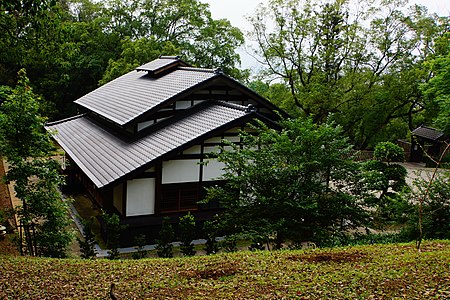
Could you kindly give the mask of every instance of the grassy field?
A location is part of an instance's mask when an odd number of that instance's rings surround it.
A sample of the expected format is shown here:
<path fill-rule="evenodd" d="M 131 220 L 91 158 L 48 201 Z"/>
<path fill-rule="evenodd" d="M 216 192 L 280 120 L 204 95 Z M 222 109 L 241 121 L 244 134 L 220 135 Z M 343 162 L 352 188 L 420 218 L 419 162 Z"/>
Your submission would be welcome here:
<path fill-rule="evenodd" d="M 110 283 L 116 283 L 116 293 L 119 299 L 384 299 L 450 299 L 450 241 L 433 241 L 424 243 L 422 252 L 418 254 L 414 244 L 384 245 L 376 245 L 329 249 L 314 249 L 299 251 L 253 252 L 243 251 L 238 253 L 186 258 L 130 260 L 112 261 L 105 260 L 57 259 L 29 258 L 5 255 L 0 257 L 0 299 L 107 299 Z"/>

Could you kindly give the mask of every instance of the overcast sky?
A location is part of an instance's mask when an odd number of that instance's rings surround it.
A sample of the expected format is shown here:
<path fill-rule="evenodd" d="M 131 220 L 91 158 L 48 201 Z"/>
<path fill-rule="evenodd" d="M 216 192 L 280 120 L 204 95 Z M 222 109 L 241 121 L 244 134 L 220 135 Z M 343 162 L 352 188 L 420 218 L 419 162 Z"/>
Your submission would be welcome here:
<path fill-rule="evenodd" d="M 230 20 L 233 26 L 240 28 L 244 33 L 251 29 L 246 17 L 247 16 L 252 15 L 259 3 L 267 3 L 269 0 L 200 0 L 201 2 L 209 4 L 213 18 L 218 19 L 224 18 Z M 428 8 L 428 11 L 432 13 L 436 13 L 441 16 L 450 16 L 450 0 L 409 0 L 410 5 L 415 3 L 420 4 Z M 241 54 L 242 66 L 244 68 L 249 68 L 255 71 L 258 65 L 254 59 L 246 53 L 244 49 L 240 49 L 239 52 Z"/>

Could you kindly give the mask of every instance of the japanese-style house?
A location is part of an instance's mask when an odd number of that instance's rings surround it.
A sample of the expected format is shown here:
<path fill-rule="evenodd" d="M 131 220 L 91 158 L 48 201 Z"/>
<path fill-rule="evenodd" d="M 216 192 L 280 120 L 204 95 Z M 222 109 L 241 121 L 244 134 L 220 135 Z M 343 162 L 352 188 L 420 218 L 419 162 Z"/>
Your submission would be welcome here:
<path fill-rule="evenodd" d="M 205 220 L 217 213 L 217 203 L 197 204 L 205 195 L 204 187 L 219 184 L 223 166 L 220 162 L 210 158 L 208 164 L 201 164 L 208 153 L 216 152 L 223 138 L 239 144 L 238 130 L 248 130 L 247 124 L 256 118 L 270 123 L 278 117 L 273 111 L 280 110 L 265 99 L 219 70 L 192 68 L 177 57 L 161 57 L 104 85 L 75 101 L 86 113 L 71 118 L 47 124 L 47 128 L 65 151 L 71 166 L 67 168 L 68 174 L 67 181 L 72 184 L 81 183 L 92 198 L 105 212 L 118 214 L 123 224 L 128 224 L 127 236 L 142 233 L 155 237 L 163 216 L 172 216 L 174 220 L 189 211 L 199 220 Z"/>

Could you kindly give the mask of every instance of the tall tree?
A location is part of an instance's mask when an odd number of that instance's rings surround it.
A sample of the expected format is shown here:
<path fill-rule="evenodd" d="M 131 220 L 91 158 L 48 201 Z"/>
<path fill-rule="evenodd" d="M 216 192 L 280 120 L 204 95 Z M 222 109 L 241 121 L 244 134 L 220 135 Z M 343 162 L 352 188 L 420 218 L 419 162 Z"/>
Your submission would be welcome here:
<path fill-rule="evenodd" d="M 436 44 L 434 55 L 424 63 L 432 73 L 432 77 L 428 83 L 422 85 L 421 87 L 427 98 L 429 105 L 436 107 L 434 115 L 434 119 L 435 125 L 444 131 L 448 134 L 450 133 L 450 32 L 446 32 L 443 36 L 438 38 Z"/>
<path fill-rule="evenodd" d="M 291 93 L 291 100 L 284 102 L 285 108 L 298 110 L 293 115 L 312 116 L 315 122 L 324 122 L 330 112 L 334 114 L 336 120 L 353 139 L 357 147 L 362 148 L 375 145 L 379 141 L 390 135 L 385 132 L 405 134 L 414 127 L 413 115 L 418 114 L 424 109 L 423 99 L 418 87 L 419 83 L 428 80 L 428 74 L 419 64 L 431 51 L 433 38 L 448 29 L 448 18 L 440 18 L 428 15 L 424 7 L 414 6 L 406 15 L 401 9 L 407 4 L 403 1 L 391 0 L 376 2 L 377 6 L 364 1 L 357 4 L 352 2 L 339 0 L 323 3 L 319 1 L 309 2 L 298 0 L 289 1 L 273 0 L 266 6 L 262 6 L 250 20 L 255 27 L 250 36 L 258 44 L 255 52 L 266 67 L 262 74 L 272 80 L 276 78 L 287 86 Z M 268 26 L 268 18 L 275 26 Z"/>
<path fill-rule="evenodd" d="M 39 115 L 39 103 L 30 86 L 24 70 L 20 70 L 17 86 L 8 93 L 0 108 L 0 149 L 10 166 L 5 180 L 15 182 L 15 191 L 18 198 L 22 201 L 22 205 L 17 211 L 25 238 L 27 254 L 55 257 L 65 257 L 68 246 L 72 239 L 72 234 L 67 228 L 70 222 L 68 215 L 67 203 L 63 201 L 59 189 L 63 179 L 59 172 L 60 164 L 49 156 L 55 151 L 49 134 L 44 129 L 45 119 Z"/>

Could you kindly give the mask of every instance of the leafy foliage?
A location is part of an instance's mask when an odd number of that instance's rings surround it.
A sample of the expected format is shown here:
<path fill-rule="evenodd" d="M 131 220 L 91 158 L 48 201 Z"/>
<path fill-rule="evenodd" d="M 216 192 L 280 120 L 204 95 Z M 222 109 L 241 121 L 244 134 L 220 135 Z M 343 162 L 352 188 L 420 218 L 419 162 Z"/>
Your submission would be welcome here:
<path fill-rule="evenodd" d="M 374 158 L 385 162 L 403 162 L 404 160 L 404 152 L 403 148 L 391 142 L 382 142 L 377 144 L 374 150 Z"/>
<path fill-rule="evenodd" d="M 207 255 L 216 254 L 220 249 L 219 244 L 216 240 L 219 228 L 218 222 L 217 218 L 212 220 L 204 222 L 203 229 L 203 231 L 206 235 L 206 240 L 205 247 L 204 249 Z"/>
<path fill-rule="evenodd" d="M 208 199 L 218 199 L 225 210 L 222 217 L 227 227 L 228 233 L 244 233 L 273 240 L 278 246 L 287 239 L 294 242 L 309 241 L 322 241 L 333 232 L 346 230 L 350 226 L 360 224 L 364 218 L 364 213 L 352 191 L 357 166 L 351 161 L 351 146 L 346 138 L 342 137 L 341 128 L 328 123 L 318 126 L 310 119 L 283 120 L 283 129 L 280 131 L 272 129 L 261 123 L 255 129 L 255 134 L 241 132 L 242 144 L 237 146 L 230 142 L 231 151 L 222 150 L 218 155 L 218 160 L 225 164 L 223 177 L 227 182 L 225 186 L 208 189 Z"/>
<path fill-rule="evenodd" d="M 189 213 L 179 218 L 180 239 L 181 241 L 180 249 L 184 256 L 194 256 L 196 252 L 192 243 L 196 233 L 195 226 L 195 217 Z"/>
<path fill-rule="evenodd" d="M 423 238 L 428 239 L 439 238 L 450 239 L 450 188 L 449 184 L 450 176 L 450 171 L 446 170 L 439 173 L 429 187 L 429 180 L 421 179 L 417 179 L 414 183 L 415 187 L 412 200 L 416 203 L 422 199 L 423 199 Z M 414 204 L 414 210 L 409 215 L 410 218 L 403 232 L 409 239 L 417 239 L 419 235 L 419 229 L 418 224 L 419 220 L 418 205 Z M 425 192 L 428 187 L 428 196 L 425 198 Z"/>
<path fill-rule="evenodd" d="M 81 298 L 86 299 L 108 298 L 110 282 L 116 282 L 116 296 L 126 299 L 261 299 L 297 298 L 346 299 L 393 299 L 400 298 L 413 299 L 419 297 L 433 299 L 444 299 L 449 297 L 449 283 L 450 246 L 448 241 L 426 241 L 422 253 L 418 253 L 413 244 L 377 245 L 339 248 L 333 249 L 312 249 L 300 251 L 251 252 L 246 251 L 230 254 L 226 253 L 207 257 L 195 257 L 171 259 L 154 259 L 111 261 L 105 260 L 73 260 L 35 259 L 7 256 L 0 256 L 0 264 L 2 268 L 0 298 L 27 299 Z"/>
<path fill-rule="evenodd" d="M 199 67 L 221 67 L 230 75 L 244 79 L 248 74 L 238 69 L 240 59 L 235 49 L 243 44 L 243 36 L 240 30 L 234 27 L 226 20 L 216 20 L 211 17 L 208 5 L 196 0 L 173 1 L 173 0 L 152 1 L 134 0 L 123 1 L 113 0 L 100 1 L 82 0 L 39 0 L 35 1 L 23 0 L 6 0 L 0 2 L 0 49 L 0 85 L 13 85 L 14 76 L 20 68 L 26 68 L 37 93 L 43 96 L 44 103 L 41 107 L 45 115 L 54 118 L 71 116 L 78 112 L 72 102 L 98 87 L 99 82 L 104 83 L 128 71 L 161 55 L 183 55 L 187 61 Z"/>
<path fill-rule="evenodd" d="M 123 230 L 128 226 L 122 225 L 119 216 L 116 214 L 108 214 L 104 212 L 102 215 L 103 220 L 105 224 L 106 238 L 106 245 L 108 249 L 108 259 L 117 259 L 120 253 L 119 253 L 118 249 L 120 245 L 120 237 Z"/>
<path fill-rule="evenodd" d="M 137 246 L 137 252 L 135 252 L 132 254 L 132 258 L 135 259 L 141 259 L 145 257 L 146 257 L 148 251 L 144 250 L 144 246 L 146 245 L 146 236 L 142 234 L 135 236 L 135 243 Z"/>
<path fill-rule="evenodd" d="M 375 209 L 372 213 L 373 221 L 372 225 L 376 227 L 382 227 L 388 223 L 396 223 L 401 224 L 407 220 L 407 215 L 411 208 L 406 199 L 403 193 L 408 191 L 408 187 L 406 181 L 407 171 L 404 166 L 392 162 L 404 160 L 404 152 L 402 148 L 390 142 L 384 142 L 376 145 L 373 157 L 379 160 L 369 160 L 361 165 L 361 179 L 363 194 L 365 194 L 365 203 L 370 207 Z"/>
<path fill-rule="evenodd" d="M 159 257 L 165 258 L 169 258 L 173 257 L 173 247 L 172 243 L 174 240 L 175 235 L 174 232 L 173 228 L 170 222 L 170 218 L 168 217 L 164 217 L 162 221 L 162 225 L 161 229 L 159 233 L 159 239 L 155 242 L 157 242 L 157 248 L 156 246 L 158 258 Z"/>
<path fill-rule="evenodd" d="M 431 78 L 429 82 L 422 85 L 421 87 L 430 102 L 429 105 L 432 107 L 436 107 L 439 109 L 429 109 L 435 112 L 435 125 L 448 134 L 450 131 L 450 120 L 449 122 L 450 109 L 450 44 L 449 40 L 450 36 L 450 32 L 447 32 L 436 40 L 437 45 L 436 54 L 428 59 L 425 64 L 431 71 L 434 76 Z"/>
<path fill-rule="evenodd" d="M 87 259 L 91 259 L 95 257 L 96 255 L 95 249 L 94 247 L 96 243 L 95 236 L 92 231 L 92 223 L 93 223 L 92 219 L 87 219 L 89 220 L 84 220 L 82 221 L 83 229 L 83 237 L 82 239 L 77 237 L 77 240 L 80 246 L 81 256 L 82 258 Z"/>
<path fill-rule="evenodd" d="M 6 180 L 15 182 L 14 188 L 17 196 L 22 202 L 22 206 L 18 208 L 17 212 L 23 226 L 27 253 L 31 255 L 38 255 L 54 257 L 64 257 L 68 246 L 73 238 L 72 233 L 66 229 L 70 223 L 67 204 L 62 198 L 58 188 L 63 181 L 62 177 L 59 173 L 59 163 L 50 157 L 54 148 L 49 135 L 44 129 L 45 120 L 39 113 L 39 100 L 30 87 L 24 70 L 20 70 L 17 86 L 8 93 L 0 109 L 0 150 L 10 165 Z"/>
<path fill-rule="evenodd" d="M 441 18 L 428 14 L 425 8 L 417 5 L 410 7 L 407 13 L 402 9 L 406 4 L 400 0 L 376 1 L 359 1 L 355 8 L 355 2 L 343 1 L 306 1 L 298 0 L 290 1 L 274 0 L 262 5 L 250 19 L 254 29 L 250 32 L 250 37 L 256 44 L 255 53 L 265 67 L 259 78 L 265 82 L 277 81 L 273 88 L 280 89 L 280 83 L 285 86 L 284 91 L 289 91 L 290 97 L 273 95 L 270 88 L 263 94 L 276 102 L 293 115 L 312 117 L 317 124 L 326 121 L 328 114 L 333 113 L 338 124 L 342 125 L 345 131 L 359 149 L 373 147 L 377 142 L 402 138 L 416 126 L 424 122 L 425 117 L 422 113 L 427 105 L 419 89 L 419 85 L 429 80 L 429 73 L 422 65 L 423 61 L 432 54 L 439 45 L 433 40 L 448 31 L 448 17 Z"/>

